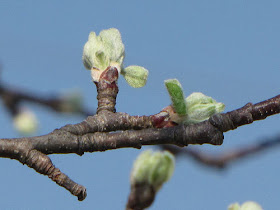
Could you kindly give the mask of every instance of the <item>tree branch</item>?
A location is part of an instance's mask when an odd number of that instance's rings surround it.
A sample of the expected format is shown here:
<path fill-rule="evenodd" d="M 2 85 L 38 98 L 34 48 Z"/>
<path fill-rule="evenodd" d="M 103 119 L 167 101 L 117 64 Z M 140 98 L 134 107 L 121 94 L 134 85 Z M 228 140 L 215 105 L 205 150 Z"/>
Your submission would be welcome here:
<path fill-rule="evenodd" d="M 280 95 L 273 98 L 254 105 L 250 103 L 239 109 L 223 114 L 218 114 L 213 116 L 208 120 L 197 124 L 187 125 L 178 125 L 171 127 L 164 127 L 163 125 L 171 121 L 168 111 L 164 110 L 158 114 L 151 116 L 132 116 L 122 113 L 115 113 L 115 102 L 118 91 L 117 83 L 118 75 L 116 67 L 108 67 L 103 73 L 100 81 L 96 84 L 98 92 L 98 110 L 96 115 L 88 117 L 85 121 L 74 125 L 67 125 L 46 135 L 36 137 L 9 139 L 0 139 L 0 157 L 16 159 L 34 169 L 38 172 L 48 176 L 54 181 L 68 190 L 82 201 L 86 196 L 86 191 L 84 187 L 75 183 L 53 166 L 50 160 L 46 155 L 57 153 L 74 153 L 81 155 L 85 152 L 92 152 L 131 147 L 139 149 L 144 145 L 174 144 L 181 147 L 190 144 L 204 144 L 221 145 L 223 142 L 223 133 L 254 121 L 264 119 L 269 116 L 280 112 Z"/>

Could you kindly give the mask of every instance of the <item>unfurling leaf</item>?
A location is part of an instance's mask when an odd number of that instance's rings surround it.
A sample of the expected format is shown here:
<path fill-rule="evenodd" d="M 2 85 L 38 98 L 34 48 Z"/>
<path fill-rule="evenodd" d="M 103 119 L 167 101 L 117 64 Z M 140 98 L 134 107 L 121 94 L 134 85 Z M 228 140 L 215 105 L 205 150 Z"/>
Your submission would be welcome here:
<path fill-rule="evenodd" d="M 172 102 L 172 105 L 175 111 L 178 115 L 186 115 L 187 112 L 186 108 L 185 97 L 183 91 L 183 89 L 180 83 L 177 79 L 169 79 L 164 81 Z"/>

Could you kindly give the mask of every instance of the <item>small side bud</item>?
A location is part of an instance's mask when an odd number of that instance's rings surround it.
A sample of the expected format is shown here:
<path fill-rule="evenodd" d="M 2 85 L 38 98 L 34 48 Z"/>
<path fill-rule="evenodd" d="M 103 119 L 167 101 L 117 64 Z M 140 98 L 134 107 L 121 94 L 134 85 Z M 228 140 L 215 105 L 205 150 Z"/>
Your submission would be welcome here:
<path fill-rule="evenodd" d="M 187 118 L 184 120 L 184 124 L 193 124 L 201 122 L 206 120 L 213 115 L 222 112 L 226 106 L 222 103 L 216 102 L 214 99 L 199 92 L 195 92 L 186 98 L 187 114 Z"/>
<path fill-rule="evenodd" d="M 38 121 L 34 113 L 29 110 L 25 109 L 23 109 L 15 116 L 13 120 L 14 122 L 14 126 L 18 132 L 19 132 L 23 135 L 29 135 L 33 134 L 37 131 L 38 127 Z"/>

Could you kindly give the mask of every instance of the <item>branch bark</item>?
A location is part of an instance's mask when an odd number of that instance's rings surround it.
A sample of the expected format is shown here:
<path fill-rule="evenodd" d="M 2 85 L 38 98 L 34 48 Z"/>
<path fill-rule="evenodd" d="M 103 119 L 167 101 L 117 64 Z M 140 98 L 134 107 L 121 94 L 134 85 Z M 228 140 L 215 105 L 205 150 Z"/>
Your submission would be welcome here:
<path fill-rule="evenodd" d="M 280 112 L 280 95 L 254 105 L 250 103 L 239 109 L 223 114 L 218 114 L 201 123 L 190 125 L 178 125 L 171 127 L 160 128 L 171 120 L 169 114 L 166 110 L 151 116 L 133 116 L 123 113 L 115 113 L 115 104 L 118 91 L 117 83 L 118 73 L 116 67 L 108 67 L 103 73 L 100 81 L 96 84 L 98 92 L 98 107 L 97 114 L 89 117 L 83 122 L 73 125 L 67 125 L 46 135 L 26 138 L 4 139 L 0 139 L 0 157 L 15 159 L 27 165 L 42 174 L 46 175 L 59 185 L 65 188 L 81 200 L 85 199 L 86 195 L 86 189 L 82 186 L 74 182 L 53 165 L 51 161 L 47 155 L 57 153 L 63 154 L 68 153 L 74 153 L 81 155 L 85 152 L 92 152 L 123 148 L 135 148 L 139 149 L 144 145 L 151 145 L 172 144 L 182 147 L 191 144 L 203 144 L 222 145 L 224 137 L 222 133 L 235 129 L 240 126 L 251 123 L 256 120 L 261 120 L 267 117 Z"/>

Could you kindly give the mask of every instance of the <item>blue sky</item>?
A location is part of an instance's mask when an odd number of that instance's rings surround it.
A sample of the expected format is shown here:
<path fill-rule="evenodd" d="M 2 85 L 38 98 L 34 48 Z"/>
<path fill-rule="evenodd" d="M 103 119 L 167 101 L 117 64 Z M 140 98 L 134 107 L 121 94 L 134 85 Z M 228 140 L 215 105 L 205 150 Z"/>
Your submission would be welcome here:
<path fill-rule="evenodd" d="M 120 30 L 126 49 L 125 65 L 142 65 L 150 71 L 147 86 L 135 90 L 126 84 L 122 77 L 119 82 L 120 91 L 117 102 L 117 111 L 127 112 L 132 115 L 150 115 L 158 112 L 170 103 L 163 81 L 170 78 L 178 78 L 184 88 L 186 96 L 195 91 L 202 92 L 226 104 L 226 111 L 238 108 L 249 102 L 255 103 L 273 97 L 279 93 L 280 64 L 279 60 L 280 52 L 279 1 L 244 0 L 226 1 L 217 0 L 185 1 L 80 1 L 24 1 L 0 0 L 0 60 L 3 67 L 0 77 L 5 83 L 40 94 L 60 93 L 77 88 L 83 93 L 85 104 L 89 109 L 95 109 L 97 104 L 95 87 L 91 82 L 90 74 L 83 66 L 81 59 L 83 46 L 87 40 L 89 32 L 115 27 Z M 74 180 L 87 187 L 88 197 L 82 203 L 65 190 L 48 179 L 16 161 L 8 159 L 0 159 L 1 209 L 104 209 L 124 209 L 129 191 L 129 175 L 133 161 L 141 151 L 133 149 L 122 149 L 115 151 L 87 154 L 81 157 L 74 155 L 51 155 L 54 164 Z M 273 148 L 263 153 L 232 165 L 225 171 L 218 171 L 204 167 L 186 158 L 178 159 L 174 176 L 160 191 L 151 209 L 225 209 L 231 202 L 257 201 L 266 209 L 278 209 L 280 188 L 278 162 L 280 155 L 279 148 Z M 239 148 L 273 136 L 279 132 L 279 116 L 275 115 L 265 120 L 238 129 L 225 134 L 224 144 L 218 147 L 207 145 L 190 147 L 217 154 L 232 148 Z M 38 135 L 45 134 L 68 123 L 78 123 L 84 118 L 58 115 L 41 107 L 26 104 L 40 118 L 40 129 Z M 19 137 L 12 125 L 12 120 L 1 104 L 0 109 L 1 138 Z"/>

